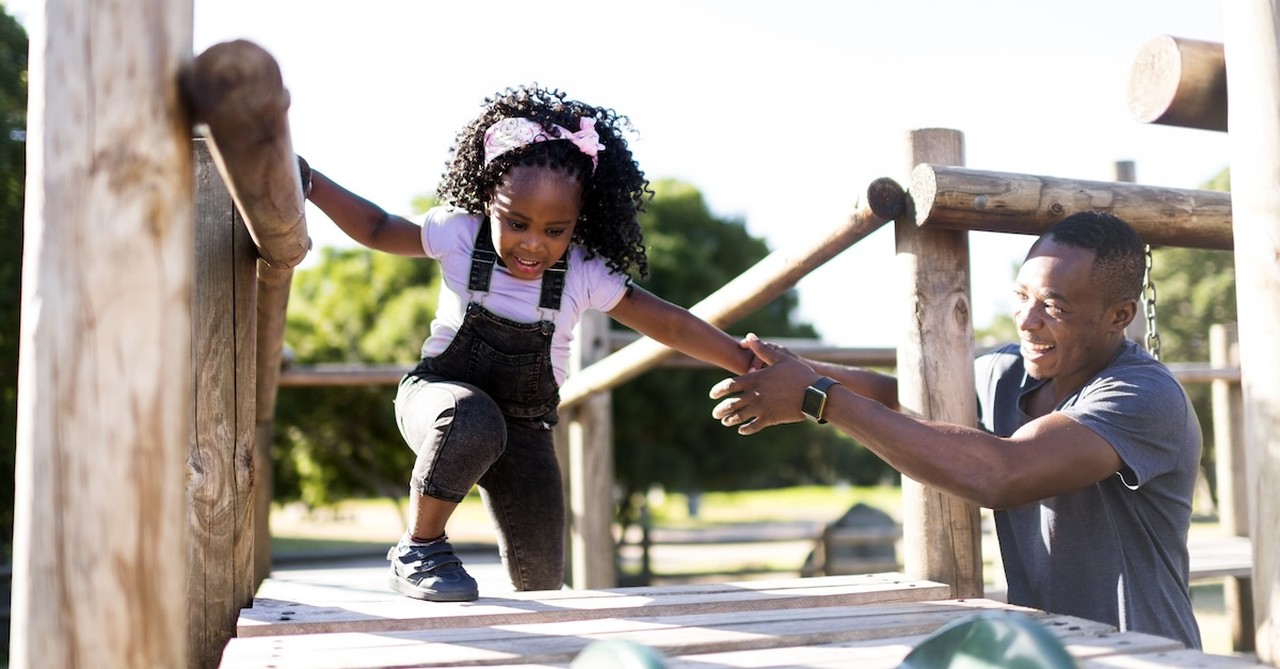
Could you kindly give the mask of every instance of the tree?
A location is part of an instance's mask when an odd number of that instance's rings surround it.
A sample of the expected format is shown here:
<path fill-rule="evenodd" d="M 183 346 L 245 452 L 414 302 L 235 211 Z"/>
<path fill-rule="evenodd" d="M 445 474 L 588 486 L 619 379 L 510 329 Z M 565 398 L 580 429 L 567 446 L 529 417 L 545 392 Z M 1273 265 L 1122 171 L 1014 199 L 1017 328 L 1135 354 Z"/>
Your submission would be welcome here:
<path fill-rule="evenodd" d="M 20 288 L 23 239 L 23 219 L 25 172 L 25 131 L 26 125 L 28 40 L 24 29 L 6 12 L 0 11 L 0 497 L 0 540 L 5 558 L 10 554 L 12 544 L 14 460 L 16 444 L 18 341 L 21 292 Z"/>
<path fill-rule="evenodd" d="M 317 266 L 296 272 L 291 289 L 285 337 L 294 362 L 306 364 L 327 363 L 397 363 L 412 368 L 436 306 L 439 279 L 437 263 L 356 249 L 325 249 Z M 299 499 L 315 507 L 350 496 L 383 495 L 398 497 L 407 493 L 407 473 L 412 470 L 413 456 L 399 435 L 393 411 L 394 387 L 348 387 L 340 388 L 282 388 L 278 396 L 273 445 L 274 481 L 277 499 Z"/>
<path fill-rule="evenodd" d="M 807 483 L 830 483 L 842 478 L 868 482 L 880 479 L 884 466 L 876 457 L 836 431 L 807 424 L 780 426 L 745 439 L 710 418 L 709 387 L 727 375 L 724 371 L 660 369 L 642 375 L 615 390 L 613 406 L 614 416 L 616 479 L 624 491 L 623 504 L 656 483 L 676 490 L 732 490 Z M 701 194 L 692 186 L 672 180 L 654 183 L 655 196 L 642 217 L 652 276 L 644 287 L 669 301 L 689 307 L 764 258 L 769 252 L 764 242 L 749 235 L 741 221 L 719 219 L 710 213 Z M 763 337 L 815 337 L 811 325 L 792 321 L 798 298 L 792 290 L 729 329 L 736 337 L 752 331 Z"/>

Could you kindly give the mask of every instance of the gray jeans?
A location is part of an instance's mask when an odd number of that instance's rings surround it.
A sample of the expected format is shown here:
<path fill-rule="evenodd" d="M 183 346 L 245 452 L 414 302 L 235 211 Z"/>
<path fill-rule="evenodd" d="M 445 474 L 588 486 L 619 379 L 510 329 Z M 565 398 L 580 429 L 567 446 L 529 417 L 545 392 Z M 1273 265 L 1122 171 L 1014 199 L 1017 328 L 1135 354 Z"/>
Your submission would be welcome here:
<path fill-rule="evenodd" d="M 441 377 L 408 375 L 401 383 L 396 397 L 396 414 L 400 431 L 417 456 L 411 480 L 413 491 L 449 502 L 460 502 L 475 484 L 497 528 L 499 553 L 516 590 L 560 589 L 564 578 L 564 504 L 561 479 L 551 428 L 541 421 L 505 417 L 491 397 L 471 384 L 445 380 Z"/>

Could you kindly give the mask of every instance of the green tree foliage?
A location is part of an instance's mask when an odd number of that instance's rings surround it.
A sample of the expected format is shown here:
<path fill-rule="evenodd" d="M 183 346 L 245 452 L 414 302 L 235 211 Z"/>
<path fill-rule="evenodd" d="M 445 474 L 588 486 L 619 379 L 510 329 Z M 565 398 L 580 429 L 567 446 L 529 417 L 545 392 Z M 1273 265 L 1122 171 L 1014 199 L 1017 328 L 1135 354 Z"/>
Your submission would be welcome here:
<path fill-rule="evenodd" d="M 414 364 L 434 311 L 439 287 L 438 265 L 434 262 L 370 252 L 363 249 L 336 250 L 325 248 L 317 266 L 296 272 L 291 289 L 285 338 L 295 364 L 343 363 L 400 364 L 407 370 Z M 394 387 L 282 388 L 278 396 L 273 452 L 276 498 L 297 499 L 317 507 L 345 497 L 375 494 L 397 496 L 405 494 L 414 456 L 398 434 L 393 410 Z"/>
<path fill-rule="evenodd" d="M 19 325 L 25 171 L 25 139 L 27 95 L 27 65 L 28 41 L 24 28 L 5 12 L 0 11 L 0 501 L 0 543 L 7 557 L 12 542 L 14 459 L 16 444 L 16 411 Z"/>
<path fill-rule="evenodd" d="M 656 483 L 675 490 L 730 490 L 810 483 L 829 483 L 842 478 L 861 483 L 878 481 L 885 469 L 878 459 L 836 431 L 804 423 L 779 427 L 745 438 L 709 418 L 714 402 L 707 397 L 710 386 L 729 375 L 725 372 L 669 369 L 655 369 L 614 390 L 614 415 L 616 479 L 628 498 Z M 654 183 L 655 197 L 642 218 L 652 277 L 643 287 L 676 304 L 690 307 L 768 255 L 764 242 L 749 235 L 741 221 L 718 219 L 710 213 L 700 193 L 690 185 L 672 181 Z M 736 337 L 752 331 L 763 337 L 815 337 L 811 325 L 792 321 L 798 298 L 790 291 L 729 329 Z"/>

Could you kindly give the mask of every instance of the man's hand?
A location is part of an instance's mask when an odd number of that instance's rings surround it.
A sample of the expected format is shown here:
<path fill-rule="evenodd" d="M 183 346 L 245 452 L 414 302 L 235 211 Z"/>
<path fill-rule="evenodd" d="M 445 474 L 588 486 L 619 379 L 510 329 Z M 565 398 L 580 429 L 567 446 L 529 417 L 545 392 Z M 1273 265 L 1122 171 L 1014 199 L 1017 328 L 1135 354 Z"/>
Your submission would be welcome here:
<path fill-rule="evenodd" d="M 724 399 L 713 408 L 712 416 L 728 427 L 736 427 L 740 435 L 753 434 L 769 426 L 803 420 L 800 408 L 805 388 L 820 376 L 800 358 L 786 348 L 760 340 L 753 333 L 743 340 L 743 346 L 750 349 L 765 368 L 744 375 L 723 380 L 712 388 L 710 394 L 712 399 Z"/>

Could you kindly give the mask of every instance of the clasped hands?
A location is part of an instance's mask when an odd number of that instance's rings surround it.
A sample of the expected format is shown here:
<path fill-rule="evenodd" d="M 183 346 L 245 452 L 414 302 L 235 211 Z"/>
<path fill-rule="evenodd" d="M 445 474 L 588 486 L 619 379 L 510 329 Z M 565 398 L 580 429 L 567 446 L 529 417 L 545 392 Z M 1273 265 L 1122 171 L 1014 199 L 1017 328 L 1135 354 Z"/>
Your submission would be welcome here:
<path fill-rule="evenodd" d="M 743 347 L 751 350 L 757 360 L 765 365 L 743 375 L 726 379 L 711 387 L 710 398 L 722 400 L 712 409 L 712 416 L 727 427 L 737 427 L 738 434 L 751 435 L 769 426 L 802 421 L 803 417 L 800 410 L 805 387 L 821 376 L 802 359 L 785 347 L 760 340 L 755 334 L 748 334 L 741 343 Z"/>

